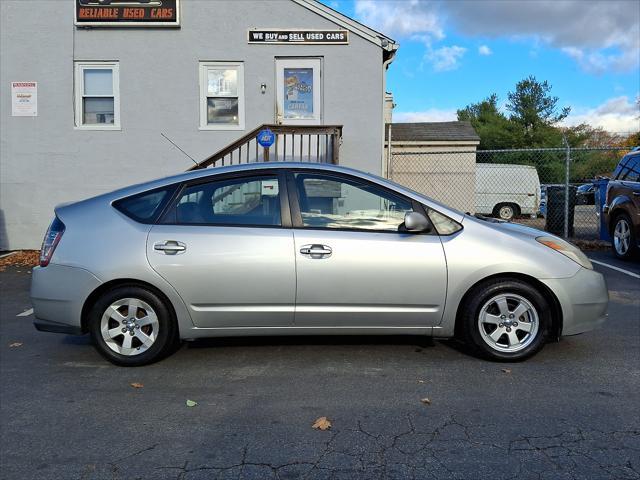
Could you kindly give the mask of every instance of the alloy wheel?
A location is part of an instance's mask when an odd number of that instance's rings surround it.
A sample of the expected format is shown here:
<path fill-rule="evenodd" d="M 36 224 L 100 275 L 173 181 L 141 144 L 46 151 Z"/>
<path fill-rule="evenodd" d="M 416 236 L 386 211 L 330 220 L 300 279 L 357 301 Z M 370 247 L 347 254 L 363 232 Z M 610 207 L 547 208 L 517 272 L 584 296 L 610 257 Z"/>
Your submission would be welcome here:
<path fill-rule="evenodd" d="M 535 307 L 525 298 L 516 294 L 507 293 L 494 296 L 483 305 L 478 316 L 478 327 L 483 341 L 493 349 L 502 352 L 512 353 L 522 350 L 531 344 L 537 336 L 539 325 L 539 318 Z"/>
<path fill-rule="evenodd" d="M 620 218 L 616 223 L 614 231 L 614 246 L 618 254 L 622 256 L 628 252 L 630 244 L 630 239 L 631 233 L 630 228 L 628 223 L 625 218 Z"/>
<path fill-rule="evenodd" d="M 113 351 L 124 356 L 135 356 L 147 351 L 154 343 L 158 335 L 159 323 L 156 313 L 149 304 L 139 299 L 133 298 L 124 298 L 114 302 L 106 309 L 101 318 L 100 329 L 104 342 Z"/>

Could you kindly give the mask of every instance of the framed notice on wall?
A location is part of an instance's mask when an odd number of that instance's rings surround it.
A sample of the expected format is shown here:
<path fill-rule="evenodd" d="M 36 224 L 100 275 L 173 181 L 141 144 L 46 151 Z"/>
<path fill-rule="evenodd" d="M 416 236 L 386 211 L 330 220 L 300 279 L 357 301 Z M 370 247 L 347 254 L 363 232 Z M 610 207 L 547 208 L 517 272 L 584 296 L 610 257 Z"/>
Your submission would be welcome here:
<path fill-rule="evenodd" d="M 124 27 L 128 26 L 143 27 L 174 27 L 179 26 L 179 0 L 75 0 L 75 25 L 83 26 Z"/>
<path fill-rule="evenodd" d="M 13 116 L 37 116 L 37 82 L 11 82 L 12 115 Z"/>

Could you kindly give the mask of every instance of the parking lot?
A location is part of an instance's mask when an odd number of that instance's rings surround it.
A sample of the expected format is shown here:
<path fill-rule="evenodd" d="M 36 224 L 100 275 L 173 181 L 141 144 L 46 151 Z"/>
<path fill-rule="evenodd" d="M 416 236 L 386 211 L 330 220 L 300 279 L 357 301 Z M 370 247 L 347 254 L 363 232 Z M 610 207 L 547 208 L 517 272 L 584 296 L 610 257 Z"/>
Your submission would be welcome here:
<path fill-rule="evenodd" d="M 608 323 L 600 330 L 550 344 L 536 357 L 519 364 L 490 363 L 473 357 L 454 341 L 432 341 L 417 337 L 348 337 L 219 339 L 190 343 L 161 363 L 136 369 L 115 367 L 99 357 L 87 338 L 40 333 L 33 328 L 28 295 L 29 269 L 14 267 L 0 273 L 1 313 L 0 332 L 2 479 L 272 479 L 482 479 L 640 479 L 640 421 L 638 397 L 640 384 L 640 265 L 615 262 L 608 253 L 590 253 L 590 258 L 624 269 L 627 273 L 596 264 L 607 280 L 611 298 Z M 333 424 L 325 431 L 311 428 L 315 420 L 324 416 Z"/>

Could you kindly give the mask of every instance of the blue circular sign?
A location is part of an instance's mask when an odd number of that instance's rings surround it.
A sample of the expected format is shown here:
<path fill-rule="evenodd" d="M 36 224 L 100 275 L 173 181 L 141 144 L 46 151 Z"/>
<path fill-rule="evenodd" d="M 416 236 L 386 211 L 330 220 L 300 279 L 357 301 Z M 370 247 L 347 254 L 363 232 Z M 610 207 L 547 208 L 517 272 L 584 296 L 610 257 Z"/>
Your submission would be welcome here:
<path fill-rule="evenodd" d="M 257 136 L 257 142 L 262 146 L 267 148 L 271 146 L 275 141 L 275 134 L 271 130 L 267 128 L 260 131 Z"/>

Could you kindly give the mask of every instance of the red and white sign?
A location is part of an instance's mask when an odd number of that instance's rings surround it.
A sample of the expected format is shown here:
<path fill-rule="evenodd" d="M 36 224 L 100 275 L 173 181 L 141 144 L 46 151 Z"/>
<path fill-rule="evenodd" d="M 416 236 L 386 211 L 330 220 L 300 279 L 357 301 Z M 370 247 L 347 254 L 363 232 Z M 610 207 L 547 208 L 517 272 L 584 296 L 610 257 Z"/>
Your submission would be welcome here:
<path fill-rule="evenodd" d="M 12 112 L 12 116 L 37 116 L 37 82 L 11 82 Z"/>

